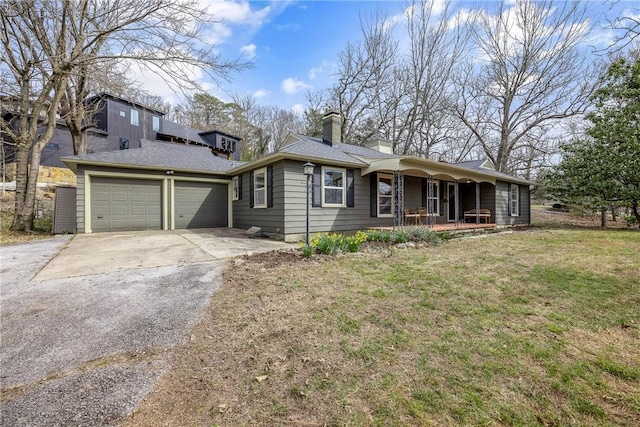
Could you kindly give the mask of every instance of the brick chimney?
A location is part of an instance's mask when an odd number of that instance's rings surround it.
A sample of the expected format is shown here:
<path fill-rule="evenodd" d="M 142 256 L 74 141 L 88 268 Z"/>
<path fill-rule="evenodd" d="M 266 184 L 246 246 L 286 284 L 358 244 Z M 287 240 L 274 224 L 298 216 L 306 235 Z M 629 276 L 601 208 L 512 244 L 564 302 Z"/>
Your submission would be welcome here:
<path fill-rule="evenodd" d="M 341 143 L 341 130 L 342 118 L 338 113 L 334 112 L 327 112 L 323 117 L 323 142 L 328 145 L 333 145 L 333 143 Z"/>

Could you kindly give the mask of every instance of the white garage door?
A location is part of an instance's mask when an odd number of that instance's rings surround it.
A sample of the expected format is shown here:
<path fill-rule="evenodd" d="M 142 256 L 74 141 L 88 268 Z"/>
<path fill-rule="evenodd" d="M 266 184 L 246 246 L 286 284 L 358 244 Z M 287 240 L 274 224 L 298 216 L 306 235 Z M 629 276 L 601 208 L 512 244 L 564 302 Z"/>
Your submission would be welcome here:
<path fill-rule="evenodd" d="M 228 225 L 228 184 L 223 184 L 199 182 L 176 181 L 174 186 L 175 190 L 175 229 L 225 227 Z"/>
<path fill-rule="evenodd" d="M 92 177 L 91 182 L 91 225 L 93 231 L 120 231 L 158 229 L 162 229 L 162 185 L 160 180 L 128 179 L 122 178 Z"/>

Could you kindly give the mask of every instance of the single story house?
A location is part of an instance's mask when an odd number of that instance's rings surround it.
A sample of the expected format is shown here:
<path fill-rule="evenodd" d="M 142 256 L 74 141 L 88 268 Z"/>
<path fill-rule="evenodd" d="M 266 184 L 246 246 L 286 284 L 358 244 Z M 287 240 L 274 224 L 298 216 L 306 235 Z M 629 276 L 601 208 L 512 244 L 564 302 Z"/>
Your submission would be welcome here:
<path fill-rule="evenodd" d="M 458 224 L 468 220 L 477 223 L 484 221 L 499 227 L 530 224 L 530 186 L 534 183 L 496 171 L 488 160 L 452 164 L 392 153 L 390 142 L 378 139 L 360 147 L 340 142 L 340 116 L 329 112 L 324 119 L 323 139 L 291 134 L 281 150 L 255 161 L 241 162 L 215 155 L 215 147 L 197 146 L 142 139 L 140 148 L 62 158 L 77 175 L 76 210 L 77 232 L 86 233 L 102 231 L 220 227 L 248 228 L 256 226 L 287 241 L 303 240 L 305 235 L 307 196 L 310 204 L 310 232 L 344 232 L 367 228 L 399 225 L 408 220 L 408 215 L 422 209 L 415 219 L 427 225 Z M 309 195 L 303 165 L 308 162 L 314 163 Z"/>

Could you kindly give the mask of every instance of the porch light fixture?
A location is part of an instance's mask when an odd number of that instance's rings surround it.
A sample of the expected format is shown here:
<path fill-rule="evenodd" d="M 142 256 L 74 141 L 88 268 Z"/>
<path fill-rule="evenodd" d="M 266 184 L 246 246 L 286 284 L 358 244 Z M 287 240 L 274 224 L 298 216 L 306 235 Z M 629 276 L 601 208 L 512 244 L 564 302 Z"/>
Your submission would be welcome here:
<path fill-rule="evenodd" d="M 306 177 L 306 188 L 307 192 L 306 203 L 306 245 L 309 246 L 309 210 L 310 204 L 309 200 L 310 196 L 310 187 L 315 165 L 309 162 L 308 162 L 303 165 L 303 172 Z"/>
<path fill-rule="evenodd" d="M 166 170 L 166 174 L 169 175 L 173 175 L 174 173 L 174 171 L 172 170 Z"/>

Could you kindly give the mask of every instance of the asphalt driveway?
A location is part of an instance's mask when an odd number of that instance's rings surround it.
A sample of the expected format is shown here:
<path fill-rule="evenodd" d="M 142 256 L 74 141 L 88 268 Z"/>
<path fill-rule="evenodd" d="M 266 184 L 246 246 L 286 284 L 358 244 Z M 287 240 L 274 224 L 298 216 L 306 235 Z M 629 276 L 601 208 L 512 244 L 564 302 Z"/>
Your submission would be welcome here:
<path fill-rule="evenodd" d="M 219 285 L 225 258 L 245 253 L 269 250 L 290 246 L 260 239 L 246 239 L 234 230 L 199 230 L 186 232 L 109 233 L 56 238 L 42 241 L 0 247 L 1 275 L 0 305 L 1 335 L 0 362 L 0 418 L 2 426 L 113 425 L 137 406 L 167 368 L 171 349 L 186 338 Z"/>

